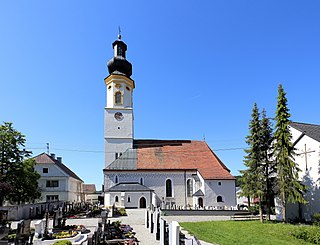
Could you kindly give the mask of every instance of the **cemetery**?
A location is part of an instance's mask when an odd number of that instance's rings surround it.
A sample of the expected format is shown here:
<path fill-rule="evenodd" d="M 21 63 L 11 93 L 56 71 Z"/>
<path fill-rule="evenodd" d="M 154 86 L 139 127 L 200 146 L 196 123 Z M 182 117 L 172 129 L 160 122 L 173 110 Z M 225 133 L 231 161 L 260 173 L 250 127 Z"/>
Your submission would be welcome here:
<path fill-rule="evenodd" d="M 103 209 L 98 206 L 91 205 L 86 203 L 51 202 L 53 203 L 45 203 L 5 207 L 1 207 L 0 214 L 1 223 L 0 232 L 0 244 L 40 244 L 50 245 L 58 242 L 67 241 L 71 244 L 86 244 L 90 245 L 105 244 L 140 244 L 139 238 L 147 236 L 153 239 L 152 244 L 174 245 L 175 244 L 196 244 L 197 238 L 186 234 L 175 219 L 167 220 L 166 217 L 197 216 L 219 216 L 229 220 L 231 216 L 242 215 L 250 215 L 242 211 L 234 210 L 222 210 L 200 209 L 195 210 L 174 208 L 170 209 L 162 209 L 154 207 L 150 207 L 146 209 L 127 210 L 122 207 L 110 206 Z M 141 228 L 137 236 L 136 230 L 137 224 L 142 224 L 143 230 Z M 133 219 L 140 219 L 140 221 L 135 223 Z M 128 217 L 127 213 L 132 216 Z"/>

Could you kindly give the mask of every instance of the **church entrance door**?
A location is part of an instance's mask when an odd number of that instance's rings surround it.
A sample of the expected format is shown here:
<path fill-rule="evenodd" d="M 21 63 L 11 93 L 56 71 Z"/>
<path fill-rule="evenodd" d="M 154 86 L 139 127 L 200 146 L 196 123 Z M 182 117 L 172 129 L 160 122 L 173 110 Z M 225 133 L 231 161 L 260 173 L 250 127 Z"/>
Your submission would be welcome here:
<path fill-rule="evenodd" d="M 141 197 L 139 203 L 139 208 L 146 208 L 146 201 L 145 197 Z"/>
<path fill-rule="evenodd" d="M 199 197 L 198 200 L 198 205 L 199 207 L 203 207 L 203 198 Z"/>

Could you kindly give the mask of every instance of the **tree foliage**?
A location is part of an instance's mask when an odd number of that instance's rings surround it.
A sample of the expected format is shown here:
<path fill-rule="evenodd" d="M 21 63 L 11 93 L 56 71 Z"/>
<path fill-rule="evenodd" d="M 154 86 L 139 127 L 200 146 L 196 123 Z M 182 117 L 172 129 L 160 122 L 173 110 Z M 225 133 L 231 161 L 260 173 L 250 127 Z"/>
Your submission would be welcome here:
<path fill-rule="evenodd" d="M 302 192 L 304 188 L 303 187 L 298 180 L 298 173 L 300 170 L 294 161 L 294 154 L 295 156 L 293 145 L 291 141 L 292 137 L 291 132 L 289 128 L 290 120 L 289 121 L 290 115 L 289 110 L 287 104 L 286 94 L 281 84 L 280 84 L 278 88 L 278 97 L 276 113 L 275 121 L 276 119 L 275 131 L 274 138 L 275 136 L 274 152 L 277 165 L 277 183 L 279 190 L 279 197 L 282 203 L 283 207 L 282 213 L 284 222 L 286 219 L 286 205 L 288 201 L 294 203 L 298 202 L 305 203 Z"/>
<path fill-rule="evenodd" d="M 3 205 L 3 201 L 6 200 L 19 203 L 30 202 L 38 198 L 40 193 L 37 182 L 40 176 L 34 169 L 34 161 L 30 159 L 26 159 L 32 154 L 23 149 L 25 146 L 25 136 L 13 128 L 12 123 L 6 122 L 2 125 L 0 125 L 0 193 L 2 194 L 0 200 L 0 205 Z"/>
<path fill-rule="evenodd" d="M 259 199 L 259 211 L 262 222 L 262 200 L 264 196 L 266 187 L 265 186 L 266 181 L 265 178 L 265 166 L 263 160 L 264 156 L 262 140 L 263 136 L 259 110 L 256 103 L 255 103 L 252 110 L 251 119 L 249 125 L 249 129 L 250 133 L 246 138 L 246 143 L 248 144 L 249 148 L 245 150 L 246 154 L 244 164 L 248 168 L 242 171 L 242 195 L 247 196 L 250 202 L 250 197 L 257 198 Z"/>

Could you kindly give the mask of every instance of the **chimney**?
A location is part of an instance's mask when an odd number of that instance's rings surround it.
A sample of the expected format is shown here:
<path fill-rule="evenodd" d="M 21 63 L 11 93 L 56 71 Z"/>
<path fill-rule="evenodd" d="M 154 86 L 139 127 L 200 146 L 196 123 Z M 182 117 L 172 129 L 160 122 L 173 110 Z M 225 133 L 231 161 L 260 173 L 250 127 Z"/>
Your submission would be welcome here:
<path fill-rule="evenodd" d="M 50 154 L 53 159 L 55 159 L 55 155 L 56 154 L 52 153 Z"/>
<path fill-rule="evenodd" d="M 57 162 L 58 160 L 61 164 L 62 162 L 62 157 L 57 157 Z"/>

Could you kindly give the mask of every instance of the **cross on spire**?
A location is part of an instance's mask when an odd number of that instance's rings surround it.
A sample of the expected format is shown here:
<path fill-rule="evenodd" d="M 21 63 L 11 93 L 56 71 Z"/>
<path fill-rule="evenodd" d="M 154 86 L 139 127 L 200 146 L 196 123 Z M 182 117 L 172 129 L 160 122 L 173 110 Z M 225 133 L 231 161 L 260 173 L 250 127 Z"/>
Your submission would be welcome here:
<path fill-rule="evenodd" d="M 121 40 L 121 29 L 119 25 L 118 28 L 118 39 Z"/>

